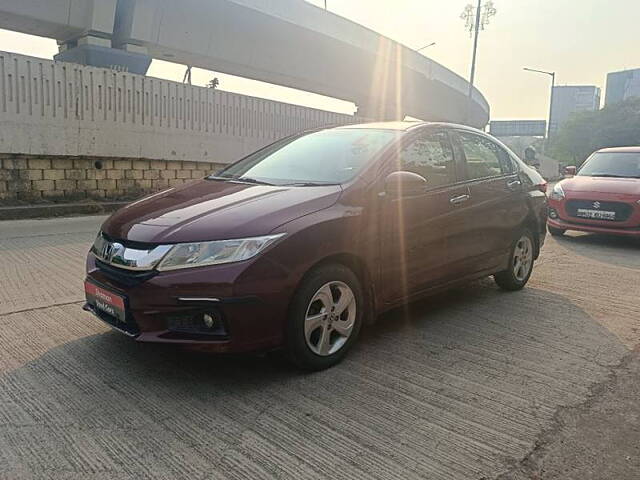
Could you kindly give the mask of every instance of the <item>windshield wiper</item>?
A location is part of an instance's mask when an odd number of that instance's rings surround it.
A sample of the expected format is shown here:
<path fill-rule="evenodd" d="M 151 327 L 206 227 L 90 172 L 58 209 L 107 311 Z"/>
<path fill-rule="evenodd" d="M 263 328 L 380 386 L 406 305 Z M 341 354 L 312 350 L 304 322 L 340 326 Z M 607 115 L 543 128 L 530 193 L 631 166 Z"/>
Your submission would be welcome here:
<path fill-rule="evenodd" d="M 254 178 L 248 177 L 243 177 L 219 176 L 212 175 L 205 177 L 208 180 L 212 180 L 230 182 L 237 182 L 254 184 L 259 185 L 268 185 L 272 186 L 274 184 L 259 180 Z"/>
<path fill-rule="evenodd" d="M 288 183 L 283 185 L 286 186 L 307 187 L 323 186 L 336 185 L 339 185 L 336 183 L 312 182 L 295 182 L 293 183 Z"/>
<path fill-rule="evenodd" d="M 259 185 L 274 185 L 274 184 L 249 177 L 231 177 L 233 178 L 229 178 L 229 180 L 234 181 Z"/>

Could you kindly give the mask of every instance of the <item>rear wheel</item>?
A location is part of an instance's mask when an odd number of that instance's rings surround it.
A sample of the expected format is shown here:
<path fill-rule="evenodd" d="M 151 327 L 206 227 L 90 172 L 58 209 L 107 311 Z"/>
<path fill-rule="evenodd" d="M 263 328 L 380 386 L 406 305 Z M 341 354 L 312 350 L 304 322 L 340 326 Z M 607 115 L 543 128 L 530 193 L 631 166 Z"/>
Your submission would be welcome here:
<path fill-rule="evenodd" d="M 529 230 L 524 230 L 518 237 L 518 239 L 513 243 L 510 256 L 509 267 L 505 270 L 494 275 L 494 278 L 498 286 L 505 290 L 514 291 L 522 289 L 527 283 L 532 273 L 534 261 L 534 238 L 532 234 Z"/>
<path fill-rule="evenodd" d="M 566 230 L 553 227 L 549 225 L 547 225 L 547 228 L 549 232 L 552 236 L 563 236 L 566 231 Z"/>
<path fill-rule="evenodd" d="M 331 367 L 342 360 L 357 337 L 361 326 L 365 305 L 362 289 L 359 280 L 351 270 L 339 264 L 322 266 L 307 275 L 295 294 L 289 314 L 287 329 L 287 339 L 286 346 L 289 357 L 298 366 L 307 370 L 321 370 Z"/>

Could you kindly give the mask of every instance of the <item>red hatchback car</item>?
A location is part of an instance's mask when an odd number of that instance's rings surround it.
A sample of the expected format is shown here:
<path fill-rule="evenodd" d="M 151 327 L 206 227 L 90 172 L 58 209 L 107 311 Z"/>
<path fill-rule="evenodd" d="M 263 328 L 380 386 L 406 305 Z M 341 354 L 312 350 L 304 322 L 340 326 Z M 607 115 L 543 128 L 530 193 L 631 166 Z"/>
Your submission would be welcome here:
<path fill-rule="evenodd" d="M 557 183 L 551 192 L 549 201 L 550 205 L 548 224 L 548 230 L 553 235 L 562 235 L 568 230 L 610 234 L 640 238 L 640 147 L 620 147 L 600 150 L 591 155 L 577 172 L 575 167 L 567 167 L 567 173 L 574 176 Z"/>
<path fill-rule="evenodd" d="M 457 125 L 400 122 L 331 128 L 301 134 L 277 142 L 204 179 L 149 196 L 118 211 L 104 223 L 87 258 L 86 309 L 115 328 L 141 341 L 176 343 L 218 352 L 237 352 L 285 348 L 294 362 L 307 369 L 323 369 L 340 361 L 354 342 L 364 321 L 382 311 L 455 284 L 490 275 L 506 290 L 520 290 L 527 282 L 544 241 L 547 206 L 544 179 L 497 141 L 480 131 Z"/>

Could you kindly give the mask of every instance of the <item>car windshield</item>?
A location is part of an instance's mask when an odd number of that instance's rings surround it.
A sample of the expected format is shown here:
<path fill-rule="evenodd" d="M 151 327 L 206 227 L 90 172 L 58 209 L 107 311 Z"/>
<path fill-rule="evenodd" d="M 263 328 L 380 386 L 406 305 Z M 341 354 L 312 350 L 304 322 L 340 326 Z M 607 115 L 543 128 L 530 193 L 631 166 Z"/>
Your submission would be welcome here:
<path fill-rule="evenodd" d="M 257 152 L 213 175 L 211 179 L 231 179 L 253 183 L 261 183 L 279 185 L 314 185 L 341 184 L 351 179 L 374 157 L 379 153 L 397 137 L 398 132 L 391 130 L 346 128 L 325 130 L 283 140 Z"/>
<path fill-rule="evenodd" d="M 593 155 L 584 165 L 580 170 L 578 176 L 608 177 L 635 178 L 640 178 L 640 153 L 628 153 L 600 152 Z"/>

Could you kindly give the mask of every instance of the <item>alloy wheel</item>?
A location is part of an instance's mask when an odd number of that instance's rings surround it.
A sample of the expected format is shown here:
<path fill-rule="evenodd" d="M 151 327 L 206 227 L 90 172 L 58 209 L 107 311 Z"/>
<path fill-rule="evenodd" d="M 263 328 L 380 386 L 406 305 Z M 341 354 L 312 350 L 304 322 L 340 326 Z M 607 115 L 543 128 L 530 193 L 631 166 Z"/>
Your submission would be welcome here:
<path fill-rule="evenodd" d="M 526 280 L 533 266 L 533 245 L 531 239 L 527 235 L 521 237 L 516 244 L 513 259 L 513 274 L 517 281 L 522 282 Z"/>
<path fill-rule="evenodd" d="M 312 352 L 320 356 L 329 356 L 339 351 L 345 344 L 353 332 L 356 319 L 356 301 L 354 293 L 348 285 L 338 280 L 324 284 L 313 296 L 306 310 L 304 332 L 307 345 Z"/>

